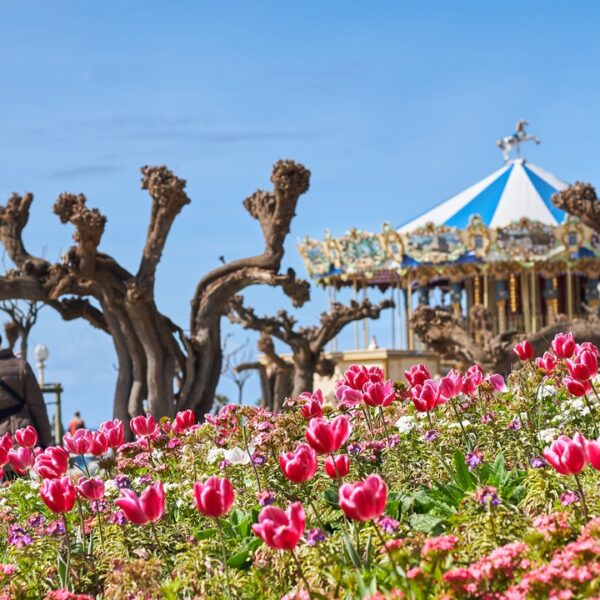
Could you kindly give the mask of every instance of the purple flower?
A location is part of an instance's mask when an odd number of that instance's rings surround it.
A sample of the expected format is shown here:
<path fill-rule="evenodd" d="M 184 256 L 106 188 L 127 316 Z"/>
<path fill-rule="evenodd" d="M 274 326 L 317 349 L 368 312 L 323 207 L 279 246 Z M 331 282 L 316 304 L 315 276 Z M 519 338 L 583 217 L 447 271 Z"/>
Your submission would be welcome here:
<path fill-rule="evenodd" d="M 260 431 L 267 431 L 273 428 L 273 426 L 271 423 L 264 421 L 265 422 L 261 422 L 257 425 L 257 429 Z"/>
<path fill-rule="evenodd" d="M 326 535 L 324 531 L 319 528 L 313 528 L 308 531 L 306 535 L 307 543 L 309 546 L 313 546 L 320 542 L 325 541 Z"/>
<path fill-rule="evenodd" d="M 65 531 L 64 524 L 62 520 L 57 520 L 50 523 L 46 530 L 46 535 L 64 535 Z"/>
<path fill-rule="evenodd" d="M 173 439 L 170 439 L 167 445 L 167 449 L 172 449 L 181 446 L 182 443 L 180 439 L 176 438 L 171 438 Z"/>
<path fill-rule="evenodd" d="M 225 459 L 218 463 L 218 465 L 221 470 L 225 470 L 227 467 L 231 466 L 231 462 Z"/>
<path fill-rule="evenodd" d="M 37 528 L 41 526 L 45 523 L 46 519 L 42 514 L 37 513 L 32 515 L 31 515 L 28 520 L 28 525 L 32 527 Z"/>
<path fill-rule="evenodd" d="M 481 423 L 484 424 L 488 424 L 494 420 L 495 416 L 493 412 L 488 412 L 481 417 Z"/>
<path fill-rule="evenodd" d="M 500 505 L 501 501 L 497 494 L 497 489 L 492 486 L 485 486 L 476 490 L 475 495 L 476 500 L 481 504 L 489 504 L 493 506 Z"/>
<path fill-rule="evenodd" d="M 465 460 L 466 464 L 468 465 L 469 471 L 471 471 L 483 462 L 483 452 L 475 450 L 468 453 Z"/>
<path fill-rule="evenodd" d="M 259 495 L 259 505 L 264 507 L 272 504 L 276 501 L 274 492 L 267 490 L 263 490 Z"/>
<path fill-rule="evenodd" d="M 530 459 L 530 466 L 533 468 L 540 468 L 545 467 L 547 463 L 546 462 L 545 460 L 539 457 L 534 457 Z"/>
<path fill-rule="evenodd" d="M 9 527 L 8 543 L 13 546 L 20 548 L 30 545 L 33 543 L 31 536 L 19 525 L 14 524 Z"/>
<path fill-rule="evenodd" d="M 140 477 L 140 484 L 144 485 L 148 485 L 153 484 L 153 479 L 151 475 L 149 474 L 145 474 L 141 476 Z"/>
<path fill-rule="evenodd" d="M 573 503 L 576 503 L 580 501 L 580 497 L 578 493 L 571 491 L 561 494 L 560 498 L 560 502 L 565 506 L 567 506 Z"/>
<path fill-rule="evenodd" d="M 510 429 L 514 431 L 518 431 L 521 427 L 521 423 L 518 418 L 514 418 L 509 424 L 506 429 Z"/>
<path fill-rule="evenodd" d="M 375 522 L 384 532 L 391 534 L 397 530 L 399 526 L 399 522 L 396 520 L 386 515 L 382 515 L 376 519 Z"/>
<path fill-rule="evenodd" d="M 108 502 L 105 500 L 93 500 L 90 504 L 92 512 L 95 513 L 102 513 L 107 512 L 108 508 Z"/>
<path fill-rule="evenodd" d="M 393 434 L 389 436 L 388 445 L 391 449 L 392 448 L 399 444 L 400 439 L 398 434 Z"/>
<path fill-rule="evenodd" d="M 117 488 L 122 489 L 131 489 L 132 487 L 131 482 L 127 476 L 123 475 L 119 475 L 114 478 L 114 480 L 117 487 Z"/>
<path fill-rule="evenodd" d="M 266 461 L 266 457 L 262 454 L 254 454 L 252 458 L 253 462 L 254 465 L 259 466 L 263 465 Z"/>
<path fill-rule="evenodd" d="M 114 524 L 123 525 L 127 523 L 127 519 L 122 511 L 117 511 L 117 512 L 110 515 L 109 520 L 110 522 Z"/>
<path fill-rule="evenodd" d="M 439 433 L 437 430 L 433 429 L 425 432 L 424 436 L 424 440 L 427 442 L 433 441 L 438 437 Z"/>
<path fill-rule="evenodd" d="M 362 450 L 360 445 L 356 443 L 352 443 L 347 446 L 347 449 L 350 454 L 359 454 Z"/>

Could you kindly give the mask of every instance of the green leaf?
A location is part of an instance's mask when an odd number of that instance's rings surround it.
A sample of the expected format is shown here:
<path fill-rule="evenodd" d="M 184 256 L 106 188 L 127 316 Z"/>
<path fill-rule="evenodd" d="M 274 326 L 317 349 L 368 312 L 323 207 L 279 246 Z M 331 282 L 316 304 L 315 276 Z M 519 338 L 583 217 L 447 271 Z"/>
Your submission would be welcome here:
<path fill-rule="evenodd" d="M 215 528 L 208 528 L 210 529 L 195 530 L 194 533 L 196 540 L 200 541 L 206 539 L 208 539 L 217 535 L 217 529 Z"/>
<path fill-rule="evenodd" d="M 413 514 L 410 518 L 410 523 L 411 527 L 418 531 L 426 533 L 438 533 L 444 529 L 440 526 L 445 522 L 444 518 L 429 514 Z"/>
<path fill-rule="evenodd" d="M 453 461 L 455 470 L 454 477 L 456 483 L 462 491 L 470 490 L 475 488 L 475 483 L 473 475 L 470 472 L 466 463 L 464 454 L 459 450 L 457 449 L 454 454 Z"/>
<path fill-rule="evenodd" d="M 338 490 L 335 488 L 328 488 L 323 495 L 325 502 L 333 508 L 335 509 L 339 509 L 338 496 Z"/>
<path fill-rule="evenodd" d="M 346 534 L 343 532 L 343 541 L 347 554 L 355 568 L 361 569 L 362 565 L 360 558 L 357 553 L 353 545 Z"/>

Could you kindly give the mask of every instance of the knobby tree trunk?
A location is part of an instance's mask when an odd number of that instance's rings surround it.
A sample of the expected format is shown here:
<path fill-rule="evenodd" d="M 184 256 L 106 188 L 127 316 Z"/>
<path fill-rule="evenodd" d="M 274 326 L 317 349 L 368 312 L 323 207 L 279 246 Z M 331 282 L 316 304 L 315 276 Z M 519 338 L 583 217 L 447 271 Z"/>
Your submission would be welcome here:
<path fill-rule="evenodd" d="M 87 208 L 84 195 L 62 194 L 54 206 L 54 211 L 61 221 L 74 227 L 74 244 L 57 264 L 28 254 L 22 239 L 22 233 L 28 221 L 32 195 L 13 195 L 0 210 L 0 240 L 15 267 L 0 278 L 0 300 L 20 299 L 47 304 L 57 310 L 65 320 L 82 318 L 110 335 L 114 345 L 119 367 L 114 399 L 114 416 L 124 420 L 144 412 L 146 402 L 148 411 L 157 417 L 173 415 L 177 410 L 192 408 L 200 418 L 211 409 L 221 370 L 222 355 L 220 321 L 228 301 L 248 285 L 280 286 L 296 306 L 300 306 L 309 298 L 308 282 L 297 279 L 294 272 L 280 273 L 284 242 L 300 196 L 308 190 L 310 172 L 302 166 L 291 161 L 279 161 L 274 167 L 272 175 L 273 191 L 258 191 L 244 201 L 245 208 L 261 227 L 266 245 L 262 254 L 227 263 L 204 276 L 198 284 L 192 301 L 189 334 L 159 311 L 154 298 L 156 270 L 174 219 L 190 201 L 185 191 L 186 182 L 163 167 L 142 167 L 142 188 L 148 191 L 152 201 L 149 227 L 137 273 L 130 273 L 112 257 L 98 250 L 107 219 L 96 209 Z"/>

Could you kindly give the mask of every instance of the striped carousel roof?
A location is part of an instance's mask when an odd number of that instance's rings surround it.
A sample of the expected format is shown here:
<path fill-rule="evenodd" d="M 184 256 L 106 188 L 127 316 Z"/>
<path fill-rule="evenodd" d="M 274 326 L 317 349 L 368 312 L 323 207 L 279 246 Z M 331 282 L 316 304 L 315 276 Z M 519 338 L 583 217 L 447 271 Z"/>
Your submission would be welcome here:
<path fill-rule="evenodd" d="M 462 192 L 454 196 L 400 227 L 399 232 L 409 232 L 430 222 L 436 225 L 446 225 L 462 229 L 468 226 L 471 215 L 479 215 L 487 227 L 503 227 L 524 217 L 552 226 L 561 224 L 566 214 L 551 203 L 551 195 L 567 187 L 566 183 L 540 168 L 522 159 L 516 159 L 508 162 L 500 169 Z"/>

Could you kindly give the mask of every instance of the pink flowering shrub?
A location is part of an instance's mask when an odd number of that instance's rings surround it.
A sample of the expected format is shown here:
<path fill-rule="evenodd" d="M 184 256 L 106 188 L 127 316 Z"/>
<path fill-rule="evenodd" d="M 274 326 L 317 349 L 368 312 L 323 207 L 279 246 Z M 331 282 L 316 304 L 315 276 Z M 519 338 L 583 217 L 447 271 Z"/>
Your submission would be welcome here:
<path fill-rule="evenodd" d="M 406 383 L 388 381 L 380 368 L 352 365 L 338 383 L 331 398 L 315 390 L 287 400 L 278 415 L 255 407 L 229 405 L 197 424 L 191 411 L 180 412 L 172 421 L 139 414 L 129 423 L 108 420 L 95 432 L 84 430 L 66 438 L 63 447 L 37 449 L 37 433 L 30 428 L 0 437 L 0 465 L 7 475 L 0 491 L 0 598 L 37 599 L 281 598 L 391 598 L 562 599 L 600 597 L 600 405 L 597 350 L 590 344 L 577 345 L 571 335 L 558 335 L 541 358 L 525 343 L 515 348 L 515 369 L 508 377 L 483 371 L 478 365 L 437 378 L 422 364 L 406 371 Z"/>

